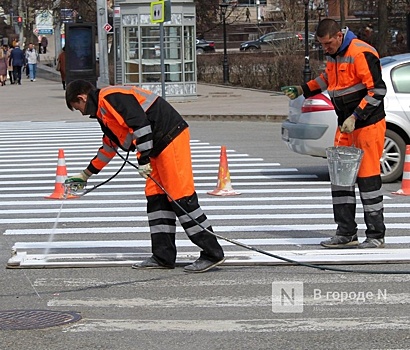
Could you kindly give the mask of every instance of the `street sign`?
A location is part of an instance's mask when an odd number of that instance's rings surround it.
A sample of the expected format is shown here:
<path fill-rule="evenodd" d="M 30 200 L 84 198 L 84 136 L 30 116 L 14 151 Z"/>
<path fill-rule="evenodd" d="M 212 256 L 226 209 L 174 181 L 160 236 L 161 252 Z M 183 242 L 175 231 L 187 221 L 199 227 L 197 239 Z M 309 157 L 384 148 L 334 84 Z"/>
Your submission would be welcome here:
<path fill-rule="evenodd" d="M 154 2 L 151 2 L 150 11 L 151 9 L 151 23 L 160 23 L 164 22 L 165 9 L 165 5 L 164 1 L 158 1 Z"/>
<path fill-rule="evenodd" d="M 108 23 L 106 23 L 103 28 L 104 28 L 104 30 L 108 33 L 112 31 L 113 27 Z"/>
<path fill-rule="evenodd" d="M 53 29 L 38 29 L 38 34 L 41 35 L 52 35 L 53 33 Z"/>

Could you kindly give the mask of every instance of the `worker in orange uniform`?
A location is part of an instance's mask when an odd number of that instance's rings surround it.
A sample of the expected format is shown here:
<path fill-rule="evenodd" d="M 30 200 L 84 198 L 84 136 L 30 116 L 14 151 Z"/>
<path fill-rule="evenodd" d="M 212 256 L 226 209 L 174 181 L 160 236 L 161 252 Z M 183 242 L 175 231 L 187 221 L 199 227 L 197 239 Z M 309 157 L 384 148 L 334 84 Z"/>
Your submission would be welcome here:
<path fill-rule="evenodd" d="M 190 138 L 188 125 L 177 111 L 165 100 L 149 91 L 132 86 L 113 86 L 97 89 L 89 82 L 82 80 L 75 80 L 66 86 L 66 102 L 69 110 L 76 110 L 97 120 L 103 132 L 102 145 L 85 170 L 65 181 L 69 184 L 70 182 L 85 184 L 89 177 L 100 172 L 116 154 L 117 146 L 126 151 L 138 151 L 138 171 L 146 180 L 145 192 L 147 200 L 147 210 L 151 236 L 152 257 L 131 267 L 152 269 L 165 268 L 171 269 L 175 267 L 176 253 L 175 237 L 177 216 L 189 239 L 201 249 L 200 257 L 193 263 L 183 268 L 187 272 L 204 272 L 224 262 L 224 253 L 215 236 L 208 231 L 214 232 L 206 216 L 200 207 L 194 185 L 190 147 Z M 157 181 L 175 201 L 170 200 L 165 192 L 152 180 Z"/>
<path fill-rule="evenodd" d="M 384 248 L 385 227 L 383 212 L 383 195 L 381 191 L 380 160 L 383 151 L 386 125 L 383 99 L 386 93 L 386 86 L 382 78 L 379 56 L 376 50 L 368 44 L 360 40 L 347 28 L 342 30 L 336 21 L 326 18 L 319 23 L 316 34 L 319 41 L 327 54 L 327 63 L 325 71 L 318 77 L 300 86 L 288 86 L 281 89 L 291 100 L 302 94 L 307 98 L 327 90 L 338 118 L 338 128 L 335 137 L 335 146 L 356 146 L 364 151 L 363 157 L 358 173 L 357 182 L 364 211 L 364 219 L 366 226 L 366 239 L 359 244 L 357 236 L 357 225 L 355 219 L 356 203 L 355 186 L 339 186 L 331 185 L 334 218 L 337 225 L 336 235 L 320 243 L 322 246 L 330 248 L 347 248 L 351 247 L 368 248 Z"/>

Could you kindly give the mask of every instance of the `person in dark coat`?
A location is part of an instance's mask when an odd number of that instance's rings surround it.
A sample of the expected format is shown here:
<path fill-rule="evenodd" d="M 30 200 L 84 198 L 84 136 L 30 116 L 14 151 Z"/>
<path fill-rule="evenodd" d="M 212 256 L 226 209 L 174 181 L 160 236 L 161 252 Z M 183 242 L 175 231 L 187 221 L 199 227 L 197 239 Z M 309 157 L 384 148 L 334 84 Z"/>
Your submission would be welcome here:
<path fill-rule="evenodd" d="M 63 88 L 65 91 L 66 85 L 65 81 L 66 79 L 66 72 L 65 63 L 66 59 L 65 50 L 65 46 L 64 46 L 58 57 L 58 70 L 60 73 Z"/>
<path fill-rule="evenodd" d="M 13 67 L 14 82 L 21 86 L 21 79 L 22 67 L 24 66 L 25 62 L 25 57 L 24 52 L 20 49 L 20 45 L 17 41 L 14 48 L 11 52 L 9 60 L 9 62 Z"/>

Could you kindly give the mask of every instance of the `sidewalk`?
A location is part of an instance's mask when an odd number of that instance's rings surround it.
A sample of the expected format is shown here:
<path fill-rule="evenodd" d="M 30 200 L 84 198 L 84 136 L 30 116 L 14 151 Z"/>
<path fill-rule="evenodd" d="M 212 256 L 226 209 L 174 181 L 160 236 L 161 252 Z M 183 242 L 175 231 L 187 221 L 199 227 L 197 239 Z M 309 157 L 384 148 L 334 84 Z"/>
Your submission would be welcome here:
<path fill-rule="evenodd" d="M 265 121 L 283 121 L 288 113 L 288 98 L 279 92 L 270 92 L 221 86 L 198 84 L 197 89 L 198 95 L 196 100 L 187 102 L 171 102 L 175 109 L 188 120 L 242 120 Z M 0 96 L 2 103 L 2 111 L 0 115 L 0 121 L 21 121 L 25 120 L 36 121 L 80 121 L 85 119 L 77 112 L 72 112 L 66 107 L 64 93 L 58 72 L 52 68 L 39 64 L 36 82 L 32 82 L 24 76 L 22 80 L 22 85 L 10 85 L 8 81 L 6 86 L 0 87 Z"/>

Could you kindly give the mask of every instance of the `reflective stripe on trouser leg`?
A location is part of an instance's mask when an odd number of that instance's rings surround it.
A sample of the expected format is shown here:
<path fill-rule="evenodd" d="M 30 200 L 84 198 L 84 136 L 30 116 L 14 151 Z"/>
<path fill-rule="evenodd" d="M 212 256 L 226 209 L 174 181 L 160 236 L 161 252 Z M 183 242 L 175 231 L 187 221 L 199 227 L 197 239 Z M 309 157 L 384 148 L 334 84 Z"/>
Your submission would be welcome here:
<path fill-rule="evenodd" d="M 174 266 L 176 258 L 176 247 L 175 243 L 176 223 L 176 216 L 170 203 L 168 200 L 166 195 L 147 196 L 147 211 L 151 235 L 152 251 L 154 258 L 163 265 Z"/>
<path fill-rule="evenodd" d="M 383 195 L 381 189 L 382 183 L 380 174 L 376 176 L 358 178 L 357 181 L 364 210 L 364 220 L 367 227 L 366 236 L 370 238 L 383 238 L 385 234 L 384 216 L 383 213 Z"/>
<path fill-rule="evenodd" d="M 331 185 L 332 198 L 334 218 L 335 221 L 338 226 L 337 227 L 336 235 L 340 235 L 347 236 L 353 235 L 357 233 L 357 225 L 355 219 L 356 206 L 355 187 L 353 186 L 341 186 Z"/>
<path fill-rule="evenodd" d="M 212 228 L 206 216 L 199 205 L 196 191 L 191 196 L 178 199 L 177 202 L 189 215 L 188 215 L 173 202 L 171 204 L 181 224 L 191 241 L 203 250 L 201 253 L 201 257 L 205 258 L 212 261 L 220 261 L 224 255 L 222 248 L 217 241 L 216 237 L 202 228 L 203 227 L 213 232 Z M 201 224 L 201 226 L 197 224 Z"/>

